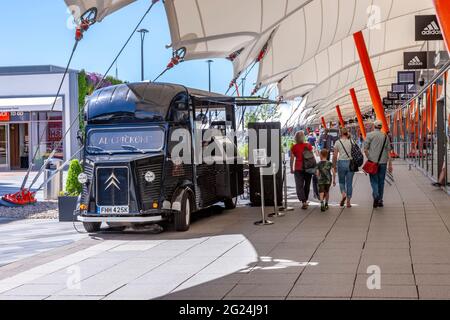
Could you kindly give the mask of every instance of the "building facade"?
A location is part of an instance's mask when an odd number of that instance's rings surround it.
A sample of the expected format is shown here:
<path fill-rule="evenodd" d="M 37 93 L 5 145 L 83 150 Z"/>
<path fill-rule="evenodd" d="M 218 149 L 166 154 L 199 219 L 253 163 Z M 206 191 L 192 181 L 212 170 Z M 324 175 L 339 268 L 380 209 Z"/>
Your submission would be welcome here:
<path fill-rule="evenodd" d="M 38 66 L 0 67 L 0 171 L 19 170 L 24 170 L 28 168 L 36 152 L 37 155 L 33 165 L 35 169 L 39 168 L 56 147 L 55 157 L 65 160 L 69 160 L 78 148 L 78 143 L 76 137 L 79 126 L 78 117 L 79 108 L 78 103 L 78 71 L 70 70 L 65 79 L 55 105 L 52 110 L 58 88 L 64 73 L 64 68 L 48 65 Z M 71 126 L 70 132 L 64 137 L 65 133 Z M 59 142 L 64 138 L 63 143 L 59 146 Z"/>

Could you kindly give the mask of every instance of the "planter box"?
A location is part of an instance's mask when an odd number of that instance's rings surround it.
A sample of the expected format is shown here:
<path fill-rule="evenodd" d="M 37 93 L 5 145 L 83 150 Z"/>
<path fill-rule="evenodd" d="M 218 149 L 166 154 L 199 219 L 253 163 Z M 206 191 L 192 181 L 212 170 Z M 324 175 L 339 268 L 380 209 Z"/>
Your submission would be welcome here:
<path fill-rule="evenodd" d="M 58 199 L 59 221 L 62 222 L 71 222 L 77 219 L 73 216 L 77 206 L 78 197 L 68 196 L 60 196 Z"/>

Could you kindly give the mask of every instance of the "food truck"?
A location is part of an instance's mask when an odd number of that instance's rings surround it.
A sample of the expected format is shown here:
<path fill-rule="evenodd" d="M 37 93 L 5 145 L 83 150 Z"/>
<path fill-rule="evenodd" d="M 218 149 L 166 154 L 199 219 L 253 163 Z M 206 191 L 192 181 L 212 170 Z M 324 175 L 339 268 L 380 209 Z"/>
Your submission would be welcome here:
<path fill-rule="evenodd" d="M 98 90 L 90 97 L 85 110 L 85 130 L 79 135 L 84 145 L 83 158 L 83 172 L 78 178 L 83 187 L 76 213 L 87 232 L 99 232 L 102 222 L 117 228 L 158 223 L 164 221 L 172 222 L 177 231 L 188 231 L 193 213 L 223 201 L 228 210 L 236 206 L 237 197 L 243 193 L 243 164 L 237 153 L 237 138 L 232 134 L 236 128 L 236 98 L 188 88 L 173 84 L 143 82 L 131 84 L 123 84 Z M 211 152 L 211 144 L 226 146 L 226 153 L 214 147 L 207 161 L 202 157 L 207 149 Z"/>

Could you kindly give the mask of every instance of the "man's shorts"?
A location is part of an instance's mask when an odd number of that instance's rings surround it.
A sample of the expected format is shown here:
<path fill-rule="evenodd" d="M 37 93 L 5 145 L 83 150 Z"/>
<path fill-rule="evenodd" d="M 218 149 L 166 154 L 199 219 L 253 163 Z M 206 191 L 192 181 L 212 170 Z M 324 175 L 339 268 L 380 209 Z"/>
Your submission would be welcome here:
<path fill-rule="evenodd" d="M 331 184 L 326 184 L 328 185 L 319 185 L 319 193 L 329 193 L 331 186 Z"/>

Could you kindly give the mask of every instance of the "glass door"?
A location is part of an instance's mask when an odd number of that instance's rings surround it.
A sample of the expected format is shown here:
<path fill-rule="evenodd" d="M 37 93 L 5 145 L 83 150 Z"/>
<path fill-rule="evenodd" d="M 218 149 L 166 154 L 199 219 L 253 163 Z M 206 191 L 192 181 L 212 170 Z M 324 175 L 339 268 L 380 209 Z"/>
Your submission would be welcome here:
<path fill-rule="evenodd" d="M 7 125 L 1 125 L 0 123 L 0 169 L 8 169 L 8 134 Z"/>

